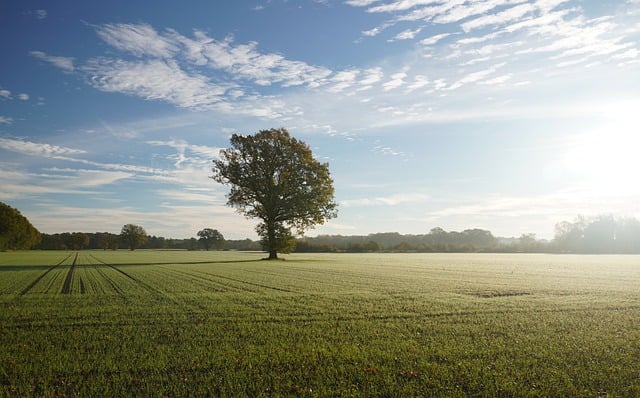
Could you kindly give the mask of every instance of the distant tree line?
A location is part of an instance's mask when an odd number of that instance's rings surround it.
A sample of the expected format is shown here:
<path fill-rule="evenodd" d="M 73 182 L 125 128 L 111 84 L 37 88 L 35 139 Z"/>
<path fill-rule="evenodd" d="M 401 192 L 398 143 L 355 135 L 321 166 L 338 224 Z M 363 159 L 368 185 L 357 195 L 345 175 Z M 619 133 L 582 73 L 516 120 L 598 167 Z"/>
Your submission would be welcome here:
<path fill-rule="evenodd" d="M 573 222 L 565 221 L 556 224 L 554 238 L 550 241 L 536 238 L 535 234 L 524 234 L 517 238 L 496 238 L 490 231 L 482 229 L 468 229 L 460 232 L 448 231 L 438 227 L 432 229 L 426 234 L 407 235 L 393 232 L 346 236 L 340 235 L 322 235 L 315 237 L 303 237 L 295 240 L 295 252 L 350 252 L 354 253 L 375 252 L 514 252 L 537 253 L 585 253 L 640 254 L 640 221 L 635 218 L 617 218 L 610 215 L 602 215 L 592 218 L 578 216 Z M 0 202 L 0 250 L 22 250 L 31 249 L 54 250 L 72 250 L 95 249 L 108 250 L 126 249 L 225 250 L 259 251 L 267 249 L 262 241 L 244 240 L 227 240 L 217 229 L 207 228 L 197 232 L 198 239 L 194 237 L 182 239 L 166 238 L 147 234 L 143 227 L 133 224 L 124 225 L 120 234 L 105 232 L 70 232 L 51 234 L 40 233 L 18 210 Z"/>
<path fill-rule="evenodd" d="M 640 254 L 640 221 L 634 218 L 618 218 L 608 215 L 603 215 L 589 219 L 579 215 L 573 222 L 563 222 L 556 224 L 552 250 L 556 251 L 574 253 L 607 253 Z"/>
<path fill-rule="evenodd" d="M 498 238 L 494 237 L 490 231 L 479 229 L 470 229 L 459 232 L 454 231 L 448 232 L 438 227 L 432 229 L 428 234 L 410 235 L 405 235 L 395 232 L 371 234 L 364 236 L 321 235 L 313 238 L 306 238 L 298 240 L 296 247 L 297 252 L 370 252 L 490 252 L 498 250 L 503 251 L 505 247 Z"/>
<path fill-rule="evenodd" d="M 197 250 L 213 248 L 217 250 L 234 250 L 257 251 L 261 250 L 260 242 L 255 242 L 249 239 L 239 240 L 225 240 L 223 236 L 218 230 L 207 228 L 198 232 L 200 239 L 192 238 L 179 239 L 160 237 L 153 235 L 148 235 L 143 228 L 134 224 L 126 224 L 122 229 L 120 235 L 107 232 L 101 232 L 91 233 L 79 232 L 48 234 L 42 234 L 40 242 L 33 248 L 45 250 L 82 250 L 155 249 L 182 250 Z"/>
<path fill-rule="evenodd" d="M 640 254 L 640 221 L 634 218 L 618 218 L 608 215 L 603 215 L 592 218 L 579 216 L 572 222 L 565 221 L 556 224 L 554 240 L 536 239 L 535 233 L 524 234 L 517 238 L 504 238 L 494 237 L 490 231 L 479 229 L 468 229 L 461 232 L 446 231 L 439 227 L 431 229 L 428 234 L 406 235 L 395 233 L 379 233 L 361 236 L 323 235 L 311 238 L 307 237 L 297 241 L 295 252 L 476 252 L 537 253 L 620 254 Z"/>
<path fill-rule="evenodd" d="M 556 225 L 554 240 L 537 239 L 535 234 L 524 234 L 517 238 L 507 238 L 495 237 L 490 231 L 481 229 L 469 229 L 462 231 L 446 231 L 441 228 L 432 228 L 428 234 L 402 234 L 395 232 L 345 236 L 341 235 L 322 235 L 315 237 L 304 237 L 296 239 L 293 252 L 340 252 L 355 253 L 378 252 L 454 252 L 459 253 L 470 252 L 537 253 L 599 253 L 640 254 L 640 221 L 633 218 L 616 218 L 609 216 L 601 216 L 590 219 L 579 217 L 572 222 L 561 222 Z M 180 239 L 146 235 L 136 248 L 143 249 L 204 250 L 212 249 L 221 250 L 263 251 L 264 247 L 261 242 L 249 239 L 237 240 L 227 240 L 216 230 L 208 228 L 198 232 L 199 239 L 195 237 Z M 49 250 L 72 250 L 95 249 L 107 250 L 130 249 L 129 245 L 122 235 L 105 232 L 92 233 L 72 232 L 73 233 L 37 234 L 37 244 L 32 239 L 27 246 L 20 247 L 15 245 L 10 250 L 30 248 Z M 5 243 L 1 250 L 10 249 Z"/>

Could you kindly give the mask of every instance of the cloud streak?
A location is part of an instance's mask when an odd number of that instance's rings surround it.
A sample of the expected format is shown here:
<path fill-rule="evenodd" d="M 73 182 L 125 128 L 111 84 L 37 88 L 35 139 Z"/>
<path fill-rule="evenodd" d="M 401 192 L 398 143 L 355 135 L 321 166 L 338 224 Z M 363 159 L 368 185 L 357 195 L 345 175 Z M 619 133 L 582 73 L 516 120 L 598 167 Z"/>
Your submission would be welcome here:
<path fill-rule="evenodd" d="M 380 206 L 397 206 L 403 204 L 414 203 L 424 203 L 430 200 L 432 196 L 420 193 L 403 193 L 401 194 L 397 194 L 386 196 L 372 198 L 352 199 L 348 199 L 340 201 L 340 205 L 346 207 L 357 207 Z"/>
<path fill-rule="evenodd" d="M 75 58 L 71 57 L 55 56 L 49 55 L 41 51 L 31 51 L 30 55 L 36 58 L 49 63 L 64 71 L 69 72 L 74 72 L 75 70 L 74 62 Z"/>
<path fill-rule="evenodd" d="M 51 158 L 55 157 L 83 154 L 87 151 L 61 146 L 53 145 L 45 143 L 36 143 L 34 142 L 0 137 L 0 148 L 10 151 L 33 156 L 38 156 Z"/>
<path fill-rule="evenodd" d="M 149 100 L 158 100 L 168 102 L 182 108 L 205 109 L 215 108 L 217 104 L 223 100 L 225 88 L 208 81 L 203 75 L 190 75 L 183 71 L 174 60 L 165 61 L 157 59 L 145 61 L 129 61 L 105 59 L 93 59 L 81 69 L 91 76 L 91 84 L 97 89 L 108 92 L 119 92 L 124 94 L 133 95 Z"/>

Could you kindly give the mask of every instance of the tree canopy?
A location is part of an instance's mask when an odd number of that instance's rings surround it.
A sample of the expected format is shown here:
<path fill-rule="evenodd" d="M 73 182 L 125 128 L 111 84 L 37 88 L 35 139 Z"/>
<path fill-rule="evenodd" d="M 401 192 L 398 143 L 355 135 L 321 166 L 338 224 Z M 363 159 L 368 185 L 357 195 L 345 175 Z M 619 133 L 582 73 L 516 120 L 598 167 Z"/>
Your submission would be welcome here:
<path fill-rule="evenodd" d="M 121 236 L 122 240 L 127 246 L 130 250 L 134 250 L 141 245 L 147 240 L 147 234 L 143 227 L 133 224 L 127 224 L 122 227 Z"/>
<path fill-rule="evenodd" d="M 213 180 L 231 186 L 227 203 L 249 218 L 258 218 L 263 221 L 255 227 L 264 248 L 269 252 L 269 259 L 277 259 L 277 252 L 290 252 L 295 241 L 292 231 L 299 235 L 309 228 L 337 216 L 337 206 L 333 199 L 334 195 L 333 181 L 330 175 L 328 164 L 319 162 L 313 158 L 312 152 L 307 144 L 291 136 L 285 128 L 262 130 L 255 134 L 246 136 L 235 134 L 230 138 L 231 147 L 220 151 L 219 159 L 213 161 Z"/>
<path fill-rule="evenodd" d="M 225 241 L 223 235 L 216 229 L 208 228 L 203 229 L 197 232 L 199 240 L 205 248 L 205 250 L 209 250 L 212 246 L 219 250 L 224 246 Z"/>
<path fill-rule="evenodd" d="M 40 233 L 18 210 L 4 203 L 0 202 L 0 250 L 11 250 L 30 249 L 40 242 Z"/>

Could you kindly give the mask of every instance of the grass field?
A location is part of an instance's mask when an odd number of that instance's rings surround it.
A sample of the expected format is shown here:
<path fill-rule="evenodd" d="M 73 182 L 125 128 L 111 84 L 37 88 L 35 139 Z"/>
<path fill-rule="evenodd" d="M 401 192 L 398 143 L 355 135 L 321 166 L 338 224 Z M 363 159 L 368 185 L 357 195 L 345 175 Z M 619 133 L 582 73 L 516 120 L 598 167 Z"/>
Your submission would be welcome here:
<path fill-rule="evenodd" d="M 448 254 L 295 254 L 280 262 L 259 261 L 262 253 L 151 251 L 34 252 L 0 253 L 0 396 L 137 396 L 152 397 L 215 396 L 254 397 L 263 396 L 376 397 L 459 396 L 524 397 L 529 396 L 640 397 L 640 256 L 604 256 Z"/>

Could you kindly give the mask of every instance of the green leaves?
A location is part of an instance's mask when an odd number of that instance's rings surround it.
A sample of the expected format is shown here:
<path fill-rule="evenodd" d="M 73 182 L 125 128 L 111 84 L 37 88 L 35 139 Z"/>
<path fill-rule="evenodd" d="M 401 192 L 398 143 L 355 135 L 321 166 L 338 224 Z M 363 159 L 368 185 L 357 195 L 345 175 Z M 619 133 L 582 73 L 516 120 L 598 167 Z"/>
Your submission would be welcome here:
<path fill-rule="evenodd" d="M 263 244 L 268 251 L 273 252 L 289 248 L 293 229 L 298 234 L 315 225 L 337 216 L 337 205 L 333 200 L 334 192 L 333 183 L 327 163 L 321 163 L 314 159 L 311 151 L 307 144 L 292 137 L 284 128 L 258 131 L 255 135 L 245 136 L 234 134 L 231 139 L 231 148 L 220 151 L 220 159 L 213 161 L 213 180 L 231 186 L 227 203 L 249 218 L 260 218 L 264 222 L 257 227 L 257 232 L 262 238 Z"/>
<path fill-rule="evenodd" d="M 222 234 L 216 229 L 208 228 L 203 229 L 197 232 L 199 240 L 205 248 L 205 250 L 209 250 L 212 245 L 217 249 L 221 249 L 224 245 L 225 240 Z"/>
<path fill-rule="evenodd" d="M 121 234 L 121 238 L 125 244 L 126 243 L 130 250 L 135 250 L 139 246 L 144 243 L 147 239 L 147 234 L 143 227 L 133 224 L 127 224 L 122 227 Z"/>
<path fill-rule="evenodd" d="M 0 202 L 0 250 L 7 250 L 30 249 L 40 242 L 40 234 L 36 228 L 16 209 Z"/>

